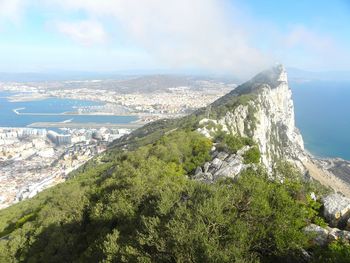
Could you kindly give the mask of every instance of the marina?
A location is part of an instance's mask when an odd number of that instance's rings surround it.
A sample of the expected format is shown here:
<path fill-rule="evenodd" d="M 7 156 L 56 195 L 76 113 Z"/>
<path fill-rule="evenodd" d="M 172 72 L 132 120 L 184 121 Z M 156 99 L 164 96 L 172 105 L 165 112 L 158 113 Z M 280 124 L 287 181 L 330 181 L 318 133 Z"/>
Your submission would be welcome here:
<path fill-rule="evenodd" d="M 88 112 L 80 113 L 76 110 L 81 107 L 86 108 L 99 106 L 104 104 L 99 102 L 69 99 L 51 98 L 41 100 L 14 102 L 9 100 L 11 93 L 0 92 L 0 127 L 38 127 L 42 128 L 55 127 L 94 127 L 94 128 L 103 126 L 114 127 L 137 127 L 141 126 L 141 123 L 134 123 L 138 120 L 138 116 L 123 113 L 116 115 L 105 113 L 100 113 Z"/>

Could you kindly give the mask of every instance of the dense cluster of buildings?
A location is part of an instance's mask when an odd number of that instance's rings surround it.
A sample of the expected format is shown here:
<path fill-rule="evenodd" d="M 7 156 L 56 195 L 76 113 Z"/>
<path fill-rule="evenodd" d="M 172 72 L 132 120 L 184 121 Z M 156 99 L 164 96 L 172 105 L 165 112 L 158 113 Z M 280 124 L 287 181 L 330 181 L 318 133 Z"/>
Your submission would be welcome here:
<path fill-rule="evenodd" d="M 33 196 L 44 189 L 65 180 L 69 173 L 83 164 L 97 154 L 102 152 L 106 149 L 106 145 L 121 136 L 131 131 L 127 129 L 102 128 L 93 129 L 64 129 L 54 130 L 27 128 L 0 128 L 0 209 L 19 201 Z M 173 85 L 154 87 L 159 78 L 148 78 L 129 88 L 117 81 L 100 81 L 56 82 L 24 83 L 0 83 L 0 91 L 7 91 L 17 93 L 8 99 L 13 102 L 37 100 L 51 97 L 68 99 L 89 100 L 100 102 L 95 105 L 75 108 L 70 114 L 85 114 L 138 115 L 140 123 L 145 123 L 162 118 L 170 118 L 180 116 L 207 105 L 230 91 L 234 88 L 234 84 L 229 84 L 204 80 L 192 82 L 193 85 L 177 85 L 176 79 Z M 78 125 L 66 127 L 83 127 L 83 125 Z M 100 124 L 91 127 L 101 127 Z"/>
<path fill-rule="evenodd" d="M 111 129 L 107 128 L 91 129 L 64 129 L 57 131 L 42 129 L 20 128 L 0 128 L 0 209 L 8 206 L 11 204 L 33 196 L 44 189 L 65 180 L 68 174 L 93 157 L 105 150 L 108 143 L 130 132 L 128 129 Z"/>
<path fill-rule="evenodd" d="M 236 86 L 233 84 L 227 84 L 219 82 L 203 81 L 197 81 L 196 86 L 178 86 L 163 88 L 150 92 L 147 89 L 143 90 L 142 87 L 137 91 L 133 90 L 120 92 L 118 89 L 96 89 L 93 85 L 94 82 L 90 83 L 92 87 L 87 86 L 83 88 L 64 88 L 64 83 L 62 83 L 63 88 L 57 88 L 53 89 L 49 86 L 47 87 L 39 86 L 36 90 L 33 86 L 28 87 L 14 83 L 2 88 L 11 91 L 22 92 L 30 88 L 31 95 L 22 94 L 17 99 L 29 99 L 26 97 L 43 98 L 48 97 L 65 98 L 103 102 L 102 105 L 83 107 L 75 110 L 80 114 L 99 113 L 119 115 L 131 114 L 136 115 L 140 114 L 144 117 L 145 113 L 150 120 L 167 117 L 182 115 L 209 104 L 232 90 Z M 16 99 L 16 97 L 11 98 Z"/>
<path fill-rule="evenodd" d="M 212 89 L 204 90 L 198 90 L 187 87 L 183 87 L 169 88 L 165 91 L 152 94 L 152 96 L 146 96 L 142 93 L 124 94 L 114 94 L 115 102 L 126 107 L 137 113 L 143 113 L 173 115 L 186 114 L 194 110 L 205 106 L 213 102 L 213 101 L 229 92 L 233 88 L 225 87 L 216 87 L 214 94 Z"/>
<path fill-rule="evenodd" d="M 54 144 L 59 145 L 70 144 L 71 142 L 72 137 L 71 134 L 60 134 L 54 131 L 52 131 L 50 130 L 47 134 L 47 136 Z"/>

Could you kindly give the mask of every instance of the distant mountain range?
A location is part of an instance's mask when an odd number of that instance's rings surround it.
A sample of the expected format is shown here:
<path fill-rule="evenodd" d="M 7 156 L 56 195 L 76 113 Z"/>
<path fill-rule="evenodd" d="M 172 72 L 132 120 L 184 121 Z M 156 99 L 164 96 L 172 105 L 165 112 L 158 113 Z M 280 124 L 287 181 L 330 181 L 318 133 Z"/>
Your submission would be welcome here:
<path fill-rule="evenodd" d="M 221 80 L 225 82 L 230 82 L 239 83 L 243 81 L 242 79 L 236 76 L 222 74 L 220 75 L 193 73 L 179 73 L 168 71 L 137 71 L 133 72 L 129 71 L 107 72 L 95 72 L 73 71 L 63 72 L 25 72 L 19 73 L 15 72 L 11 73 L 7 72 L 0 72 L 0 81 L 5 82 L 36 82 L 74 80 L 93 80 L 97 79 L 102 80 L 128 80 L 132 79 L 135 85 L 140 80 L 151 79 L 155 77 L 157 81 L 163 80 L 173 82 L 171 83 L 178 82 L 183 83 L 195 79 L 210 79 Z M 334 80 L 341 81 L 350 81 L 350 71 L 310 71 L 292 67 L 287 67 L 289 79 L 292 80 L 311 80 L 330 81 Z"/>

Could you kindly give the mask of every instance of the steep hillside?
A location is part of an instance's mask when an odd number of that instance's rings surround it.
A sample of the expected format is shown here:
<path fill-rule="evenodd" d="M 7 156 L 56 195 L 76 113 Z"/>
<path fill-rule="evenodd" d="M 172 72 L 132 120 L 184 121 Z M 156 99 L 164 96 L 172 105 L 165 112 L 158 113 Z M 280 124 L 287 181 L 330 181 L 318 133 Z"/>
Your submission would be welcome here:
<path fill-rule="evenodd" d="M 306 159 L 302 137 L 295 126 L 293 102 L 291 96 L 291 91 L 288 86 L 287 74 L 283 66 L 280 65 L 259 74 L 249 81 L 241 85 L 225 96 L 219 99 L 209 106 L 181 119 L 169 120 L 162 120 L 155 123 L 151 123 L 114 143 L 112 147 L 119 147 L 126 144 L 131 145 L 140 145 L 151 142 L 167 132 L 179 128 L 197 128 L 200 132 L 209 137 L 211 132 L 216 132 L 219 128 L 226 132 L 245 137 L 250 137 L 258 143 L 262 156 L 262 163 L 271 171 L 275 163 L 281 159 L 287 159 L 293 161 L 302 169 L 304 169 L 300 161 Z"/>
<path fill-rule="evenodd" d="M 271 170 L 276 161 L 283 159 L 290 160 L 302 167 L 300 160 L 305 159 L 304 149 L 302 137 L 295 126 L 293 102 L 291 96 L 291 91 L 288 86 L 287 75 L 282 65 L 261 73 L 246 83 L 240 86 L 229 94 L 215 102 L 212 107 L 213 114 L 208 114 L 209 118 L 201 121 L 203 123 L 212 121 L 222 126 L 222 129 L 227 132 L 253 138 L 258 143 L 262 156 L 262 163 Z M 238 104 L 231 106 L 236 97 L 238 100 Z"/>
<path fill-rule="evenodd" d="M 341 258 L 343 254 L 332 254 L 339 250 L 350 251 L 348 245 L 320 249 L 318 244 L 310 243 L 312 237 L 303 230 L 311 223 L 325 224 L 321 216 L 321 205 L 315 196 L 322 196 L 327 190 L 314 182 L 304 180 L 299 171 L 286 161 L 291 160 L 293 164 L 299 164 L 304 157 L 302 140 L 294 125 L 293 107 L 284 69 L 280 66 L 260 74 L 209 106 L 181 119 L 159 121 L 149 124 L 114 142 L 110 149 L 71 174 L 69 180 L 0 212 L 0 262 L 283 262 L 320 261 L 319 258 Z"/>

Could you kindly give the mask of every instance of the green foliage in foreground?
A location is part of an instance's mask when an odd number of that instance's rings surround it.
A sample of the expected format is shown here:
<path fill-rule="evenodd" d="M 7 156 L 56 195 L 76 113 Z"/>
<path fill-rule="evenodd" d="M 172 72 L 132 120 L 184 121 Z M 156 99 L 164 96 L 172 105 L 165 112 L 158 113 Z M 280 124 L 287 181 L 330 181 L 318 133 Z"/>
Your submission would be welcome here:
<path fill-rule="evenodd" d="M 319 262 L 332 263 L 334 262 L 339 263 L 348 263 L 350 260 L 350 244 L 339 241 L 335 241 L 326 247 L 318 248 L 314 251 L 314 257 L 313 262 L 315 263 Z"/>
<path fill-rule="evenodd" d="M 211 184 L 206 184 L 189 179 L 186 175 L 209 158 L 211 142 L 194 132 L 177 131 L 170 133 L 151 145 L 140 147 L 134 151 L 124 152 L 110 152 L 102 163 L 90 162 L 71 180 L 43 192 L 36 197 L 4 210 L 0 212 L 0 229 L 4 234 L 0 242 L 0 262 L 259 262 L 274 262 L 288 257 L 293 262 L 300 260 L 300 249 L 307 246 L 308 237 L 302 232 L 303 227 L 312 220 L 316 213 L 309 203 L 307 196 L 310 186 L 299 180 L 293 180 L 286 168 L 278 170 L 286 179 L 284 183 L 269 180 L 262 169 L 250 169 L 243 172 L 237 180 L 227 179 Z"/>

